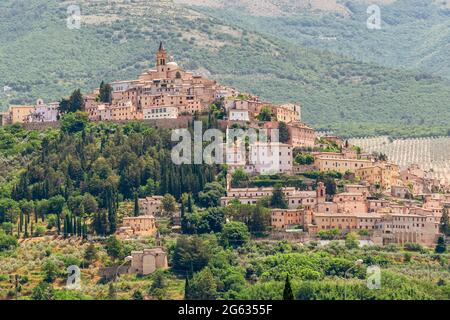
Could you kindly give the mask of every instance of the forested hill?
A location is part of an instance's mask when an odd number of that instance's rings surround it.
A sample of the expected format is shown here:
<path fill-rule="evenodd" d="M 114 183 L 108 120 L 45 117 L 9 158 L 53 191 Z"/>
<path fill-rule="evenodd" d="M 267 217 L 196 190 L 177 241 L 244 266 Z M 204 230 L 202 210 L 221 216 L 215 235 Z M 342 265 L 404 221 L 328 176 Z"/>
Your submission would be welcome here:
<path fill-rule="evenodd" d="M 43 217 L 51 213 L 58 215 L 59 220 L 68 215 L 78 219 L 87 214 L 93 219 L 93 228 L 97 234 L 111 234 L 115 232 L 118 221 L 117 212 L 119 202 L 157 194 L 164 195 L 168 193 L 179 199 L 183 193 L 190 192 L 197 197 L 208 183 L 219 177 L 218 166 L 200 165 L 175 165 L 171 160 L 171 149 L 173 145 L 170 138 L 170 130 L 150 127 L 141 122 L 122 125 L 99 123 L 88 123 L 87 116 L 83 113 L 70 113 L 61 119 L 61 129 L 54 129 L 43 132 L 27 131 L 17 124 L 0 129 L 0 224 L 4 222 L 16 222 L 19 215 L 19 205 L 33 205 L 31 201 L 35 201 L 36 217 Z M 62 213 L 63 207 L 67 208 L 71 213 Z M 9 162 L 9 167 L 2 166 L 4 162 Z"/>
<path fill-rule="evenodd" d="M 184 68 L 194 70 L 244 91 L 252 92 L 274 102 L 302 102 L 304 120 L 319 129 L 334 129 L 338 134 L 349 135 L 389 134 L 398 136 L 447 134 L 450 117 L 450 92 L 448 84 L 440 78 L 420 72 L 382 67 L 316 49 L 310 49 L 282 36 L 254 31 L 250 26 L 240 26 L 229 19 L 216 16 L 210 12 L 167 1 L 76 1 L 81 8 L 83 18 L 80 30 L 66 28 L 67 7 L 75 2 L 65 1 L 32 0 L 22 1 L 5 0 L 0 3 L 0 88 L 8 86 L 13 89 L 7 94 L 0 90 L 0 104 L 4 110 L 9 104 L 32 103 L 35 99 L 56 100 L 79 87 L 86 91 L 98 86 L 101 80 L 109 81 L 134 78 L 152 64 L 159 40 L 165 41 L 167 49 Z"/>
<path fill-rule="evenodd" d="M 202 8 L 208 14 L 216 15 L 242 27 L 254 29 L 264 34 L 274 35 L 303 46 L 330 51 L 352 57 L 361 61 L 370 62 L 389 67 L 403 67 L 422 70 L 426 72 L 450 78 L 450 57 L 447 52 L 450 45 L 450 2 L 434 0 L 351 0 L 343 1 L 329 0 L 325 1 L 315 0 L 306 1 L 263 0 L 257 5 L 250 5 L 255 1 L 245 1 L 204 0 Z M 380 8 L 381 30 L 371 30 L 366 27 L 369 16 L 367 12 L 369 5 L 376 5 Z M 180 0 L 192 4 L 199 1 Z M 223 5 L 218 8 L 218 3 Z"/>

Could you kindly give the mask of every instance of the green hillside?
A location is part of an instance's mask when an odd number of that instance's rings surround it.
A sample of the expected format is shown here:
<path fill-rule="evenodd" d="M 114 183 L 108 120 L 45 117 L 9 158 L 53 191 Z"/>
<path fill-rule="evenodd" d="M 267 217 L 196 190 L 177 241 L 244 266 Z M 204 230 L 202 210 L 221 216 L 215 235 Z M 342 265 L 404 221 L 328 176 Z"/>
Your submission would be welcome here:
<path fill-rule="evenodd" d="M 80 1 L 83 17 L 81 30 L 71 30 L 66 27 L 67 7 L 73 2 L 36 0 L 19 1 L 5 0 L 0 3 L 0 88 L 6 85 L 13 89 L 9 96 L 1 92 L 0 103 L 4 109 L 11 103 L 29 103 L 40 97 L 49 100 L 57 100 L 79 86 L 86 91 L 98 86 L 101 80 L 107 81 L 134 78 L 146 68 L 153 65 L 153 57 L 159 40 L 164 40 L 169 51 L 183 67 L 205 74 L 222 82 L 259 95 L 274 102 L 302 102 L 304 120 L 321 129 L 332 129 L 344 135 L 389 134 L 399 136 L 448 134 L 450 115 L 450 91 L 447 83 L 440 78 L 413 71 L 397 70 L 359 62 L 354 59 L 298 45 L 285 37 L 253 31 L 251 26 L 239 27 L 239 21 L 232 22 L 227 18 L 220 18 L 209 12 L 166 2 L 136 1 L 102 1 Z"/>
<path fill-rule="evenodd" d="M 293 8 L 289 14 L 267 16 L 263 14 L 264 6 L 259 7 L 261 13 L 247 10 L 234 6 L 218 9 L 201 7 L 207 13 L 224 17 L 233 23 L 265 33 L 280 37 L 303 46 L 326 50 L 352 57 L 362 61 L 393 67 L 399 66 L 416 69 L 450 78 L 450 58 L 448 51 L 450 44 L 450 4 L 445 1 L 419 0 L 401 0 L 371 1 L 352 0 L 339 2 L 346 10 L 347 14 L 343 15 L 337 10 L 327 10 L 315 11 L 298 8 Z M 365 26 L 369 16 L 366 12 L 369 4 L 379 4 L 382 23 L 381 30 L 370 30 Z M 283 11 L 284 3 L 278 3 L 276 7 Z"/>

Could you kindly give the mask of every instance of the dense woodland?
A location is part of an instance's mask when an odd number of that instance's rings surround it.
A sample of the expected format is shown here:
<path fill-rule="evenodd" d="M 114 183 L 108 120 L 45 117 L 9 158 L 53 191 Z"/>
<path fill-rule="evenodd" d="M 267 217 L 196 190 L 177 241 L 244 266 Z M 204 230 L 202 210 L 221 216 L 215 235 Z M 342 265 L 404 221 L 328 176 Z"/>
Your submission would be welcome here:
<path fill-rule="evenodd" d="M 218 172 L 215 167 L 195 165 L 191 166 L 186 165 L 176 166 L 172 163 L 170 155 L 171 145 L 169 130 L 152 128 L 139 123 L 131 123 L 123 127 L 109 124 L 90 125 L 82 112 L 68 114 L 63 118 L 61 129 L 58 133 L 52 132 L 43 135 L 39 144 L 33 149 L 27 151 L 33 154 L 32 158 L 9 185 L 9 191 L 6 186 L 3 191 L 3 197 L 0 201 L 0 223 L 8 222 L 27 221 L 31 220 L 45 219 L 47 215 L 56 215 L 58 229 L 61 233 L 62 220 L 67 218 L 78 220 L 88 217 L 92 219 L 92 227 L 97 234 L 102 235 L 114 233 L 117 225 L 117 210 L 120 202 L 151 195 L 161 195 L 170 194 L 179 200 L 183 193 L 192 193 L 197 200 L 199 192 L 204 190 L 205 184 L 213 180 Z M 15 130 L 19 136 L 23 129 L 12 126 L 1 131 L 5 134 Z"/>
<path fill-rule="evenodd" d="M 325 10 L 313 12 L 306 10 L 290 10 L 284 6 L 293 2 L 275 2 L 277 7 L 283 10 L 285 14 L 259 15 L 251 10 L 244 10 L 237 8 L 238 4 L 229 3 L 219 10 L 213 7 L 200 7 L 205 12 L 250 29 L 275 36 L 307 47 L 330 51 L 340 55 L 352 57 L 358 60 L 388 67 L 414 69 L 424 72 L 421 77 L 427 77 L 431 74 L 450 79 L 450 62 L 446 49 L 448 42 L 445 32 L 440 31 L 450 29 L 450 7 L 447 1 L 421 0 L 401 0 L 391 1 L 375 0 L 370 2 L 357 0 L 348 0 L 340 2 L 347 9 L 348 15 L 343 15 L 331 10 Z M 367 11 L 368 6 L 377 4 L 380 8 L 381 30 L 370 30 L 366 26 L 369 15 Z"/>

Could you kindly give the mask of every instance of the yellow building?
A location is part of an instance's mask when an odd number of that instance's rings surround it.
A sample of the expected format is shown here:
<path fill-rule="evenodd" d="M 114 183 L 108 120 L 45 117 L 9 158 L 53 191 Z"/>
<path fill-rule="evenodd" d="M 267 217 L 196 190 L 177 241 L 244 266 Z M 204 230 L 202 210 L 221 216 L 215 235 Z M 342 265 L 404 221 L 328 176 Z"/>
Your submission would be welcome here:
<path fill-rule="evenodd" d="M 390 189 L 392 185 L 397 185 L 399 177 L 399 166 L 391 163 L 378 163 L 371 166 L 360 168 L 356 170 L 355 175 L 371 185 L 377 185 L 386 190 Z"/>
<path fill-rule="evenodd" d="M 314 165 L 316 169 L 322 172 L 331 171 L 336 171 L 344 174 L 347 172 L 355 173 L 359 169 L 366 168 L 372 166 L 373 164 L 372 160 L 358 159 L 342 158 L 341 156 L 331 157 L 321 155 L 315 157 Z"/>
<path fill-rule="evenodd" d="M 14 124 L 15 123 L 25 123 L 27 120 L 28 116 L 29 116 L 34 112 L 35 108 L 34 106 L 26 105 L 17 105 L 15 106 L 10 106 L 9 111 L 9 115 L 10 123 Z"/>
<path fill-rule="evenodd" d="M 377 228 L 377 224 L 382 221 L 382 216 L 378 214 L 374 213 L 367 214 L 367 213 L 356 214 L 342 213 L 314 213 L 314 222 L 317 227 L 317 231 L 335 229 L 347 232 L 349 231 L 368 230 L 374 230 Z"/>
<path fill-rule="evenodd" d="M 295 108 L 295 106 L 290 107 L 289 105 L 283 105 L 275 108 L 275 113 L 277 121 L 282 122 L 288 123 L 296 121 L 300 121 L 300 116 L 299 112 Z"/>

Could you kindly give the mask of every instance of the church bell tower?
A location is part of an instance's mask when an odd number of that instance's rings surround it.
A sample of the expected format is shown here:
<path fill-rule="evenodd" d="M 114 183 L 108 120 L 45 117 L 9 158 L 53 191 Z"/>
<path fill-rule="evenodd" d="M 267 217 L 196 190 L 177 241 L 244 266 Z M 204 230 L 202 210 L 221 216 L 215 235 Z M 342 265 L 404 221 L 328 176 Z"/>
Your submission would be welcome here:
<path fill-rule="evenodd" d="M 159 49 L 156 56 L 156 63 L 157 71 L 160 72 L 165 72 L 166 70 L 167 55 L 167 51 L 165 49 L 162 41 L 161 40 L 159 47 Z"/>

